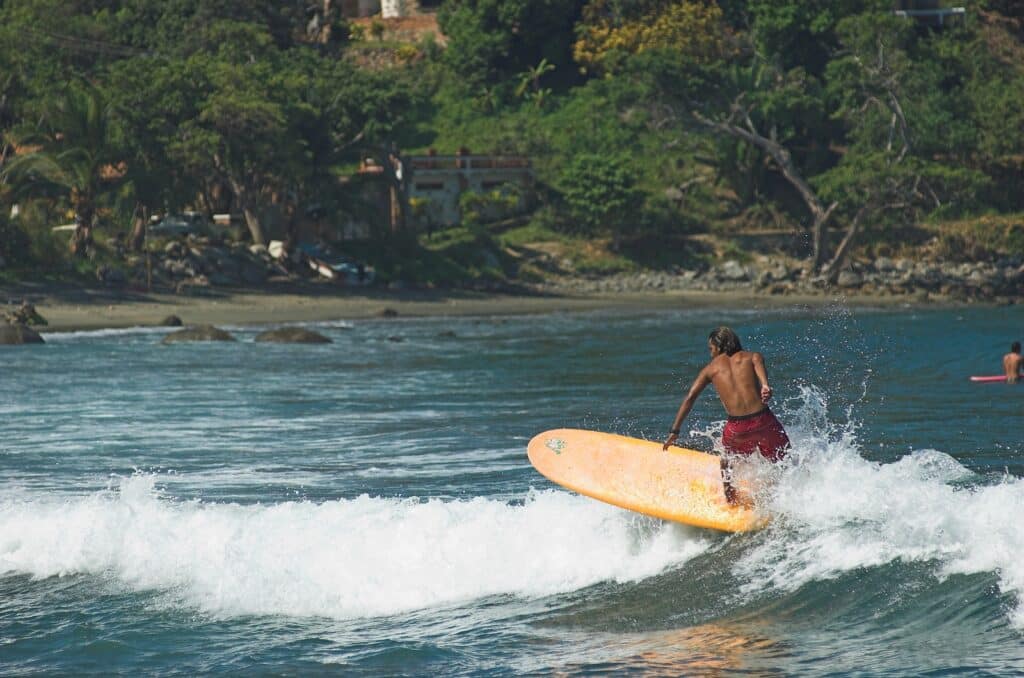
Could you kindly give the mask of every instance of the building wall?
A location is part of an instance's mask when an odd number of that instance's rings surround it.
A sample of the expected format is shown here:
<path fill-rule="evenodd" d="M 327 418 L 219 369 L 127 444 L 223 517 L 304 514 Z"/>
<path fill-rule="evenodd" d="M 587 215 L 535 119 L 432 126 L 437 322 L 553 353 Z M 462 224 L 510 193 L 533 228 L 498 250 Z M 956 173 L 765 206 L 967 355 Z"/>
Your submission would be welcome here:
<path fill-rule="evenodd" d="M 408 194 L 411 201 L 424 200 L 423 214 L 418 220 L 418 227 L 454 225 L 460 222 L 462 217 L 459 205 L 461 195 L 468 191 L 486 193 L 510 185 L 517 187 L 519 196 L 519 209 L 525 209 L 530 201 L 534 177 L 532 168 L 527 158 L 512 157 L 459 155 L 455 156 L 413 156 L 405 158 L 410 170 Z"/>

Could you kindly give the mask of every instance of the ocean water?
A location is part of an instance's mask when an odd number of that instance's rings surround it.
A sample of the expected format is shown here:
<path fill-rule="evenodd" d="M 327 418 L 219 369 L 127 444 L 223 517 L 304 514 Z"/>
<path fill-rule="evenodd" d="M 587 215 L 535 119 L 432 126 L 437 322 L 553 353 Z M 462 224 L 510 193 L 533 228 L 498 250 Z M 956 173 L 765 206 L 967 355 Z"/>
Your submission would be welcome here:
<path fill-rule="evenodd" d="M 233 328 L 239 343 L 161 346 L 162 330 L 144 329 L 45 335 L 48 344 L 4 350 L 0 424 L 0 674 L 486 675 L 631 673 L 674 675 L 770 674 L 795 675 L 1021 674 L 1024 668 L 1024 385 L 971 384 L 968 375 L 998 373 L 1000 357 L 1024 329 L 1024 308 L 856 310 L 831 308 L 717 312 L 693 310 L 331 322 L 310 325 L 336 341 L 319 347 L 256 344 L 256 328 Z M 778 414 L 794 441 L 794 452 L 765 503 L 776 518 L 761 532 L 731 536 L 651 519 L 558 489 L 531 468 L 524 452 L 531 436 L 568 425 L 661 440 L 686 388 L 706 359 L 706 332 L 721 322 L 735 327 L 748 347 L 765 353 Z M 721 407 L 710 388 L 684 425 L 683 444 L 711 450 L 722 423 Z"/>

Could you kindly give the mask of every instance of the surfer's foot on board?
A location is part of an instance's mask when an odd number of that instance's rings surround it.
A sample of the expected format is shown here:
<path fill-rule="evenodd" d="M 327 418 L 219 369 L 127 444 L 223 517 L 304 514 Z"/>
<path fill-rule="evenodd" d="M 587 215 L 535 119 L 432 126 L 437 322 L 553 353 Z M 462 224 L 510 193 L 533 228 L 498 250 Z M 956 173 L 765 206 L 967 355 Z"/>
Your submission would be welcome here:
<path fill-rule="evenodd" d="M 741 495 L 732 483 L 732 468 L 730 462 L 725 458 L 721 458 L 720 465 L 722 476 L 723 488 L 726 500 L 729 505 L 751 509 L 755 508 L 753 498 L 745 494 Z"/>

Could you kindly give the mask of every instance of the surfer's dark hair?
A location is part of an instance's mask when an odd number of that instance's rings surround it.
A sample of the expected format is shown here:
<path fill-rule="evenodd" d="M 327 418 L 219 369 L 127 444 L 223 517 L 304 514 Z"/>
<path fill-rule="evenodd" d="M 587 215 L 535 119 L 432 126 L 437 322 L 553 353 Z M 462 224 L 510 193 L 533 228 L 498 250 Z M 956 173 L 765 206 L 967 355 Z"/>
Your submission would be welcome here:
<path fill-rule="evenodd" d="M 709 340 L 720 352 L 730 356 L 734 354 L 742 349 L 739 337 L 731 328 L 724 326 L 719 326 L 709 334 Z"/>
<path fill-rule="evenodd" d="M 1021 344 L 1019 341 L 1015 341 L 1011 346 L 1011 352 L 1016 353 L 1020 353 L 1021 351 Z"/>

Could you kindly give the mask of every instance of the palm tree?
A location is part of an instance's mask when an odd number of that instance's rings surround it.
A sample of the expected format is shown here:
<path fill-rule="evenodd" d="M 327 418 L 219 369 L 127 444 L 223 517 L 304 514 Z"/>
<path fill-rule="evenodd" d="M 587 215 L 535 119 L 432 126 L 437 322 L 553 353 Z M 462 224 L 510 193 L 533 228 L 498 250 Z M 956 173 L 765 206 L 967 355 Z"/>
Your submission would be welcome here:
<path fill-rule="evenodd" d="M 74 211 L 75 229 L 69 242 L 73 255 L 83 255 L 92 243 L 92 230 L 96 225 L 98 200 L 118 186 L 124 178 L 124 163 L 119 151 L 112 108 L 97 88 L 87 83 L 76 83 L 46 104 L 38 125 L 30 129 L 17 130 L 12 136 L 14 143 L 24 151 L 6 164 L 1 178 L 11 184 L 15 198 L 52 197 L 66 197 Z"/>

